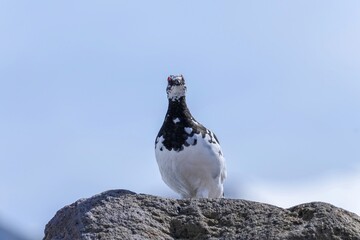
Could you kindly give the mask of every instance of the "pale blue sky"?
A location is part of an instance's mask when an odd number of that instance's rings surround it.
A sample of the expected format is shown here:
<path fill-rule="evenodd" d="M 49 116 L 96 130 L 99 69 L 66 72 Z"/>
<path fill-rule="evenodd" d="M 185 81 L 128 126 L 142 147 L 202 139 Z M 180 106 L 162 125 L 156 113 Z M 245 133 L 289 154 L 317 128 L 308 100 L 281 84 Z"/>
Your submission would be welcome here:
<path fill-rule="evenodd" d="M 165 90 L 167 75 L 182 73 L 188 84 L 188 104 L 195 118 L 217 134 L 227 159 L 228 173 L 227 186 L 228 196 L 261 201 L 266 198 L 256 194 L 256 183 L 265 182 L 275 187 L 286 184 L 289 188 L 325 178 L 333 179 L 340 176 L 357 175 L 360 162 L 360 3 L 356 1 L 154 1 L 66 1 L 0 1 L 0 198 L 0 221 L 34 238 L 42 237 L 43 227 L 58 209 L 83 197 L 88 197 L 109 189 L 123 188 L 138 192 L 167 196 L 175 196 L 161 180 L 154 156 L 154 139 L 162 123 L 167 107 Z M 317 195 L 315 200 L 337 203 L 331 196 Z M 350 208 L 355 205 L 343 203 L 343 207 Z"/>

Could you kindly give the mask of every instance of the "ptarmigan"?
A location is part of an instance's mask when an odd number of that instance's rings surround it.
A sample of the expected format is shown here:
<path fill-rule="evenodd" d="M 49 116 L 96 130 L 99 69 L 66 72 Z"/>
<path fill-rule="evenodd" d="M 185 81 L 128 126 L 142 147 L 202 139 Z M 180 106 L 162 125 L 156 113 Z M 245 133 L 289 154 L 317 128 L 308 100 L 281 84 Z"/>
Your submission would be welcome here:
<path fill-rule="evenodd" d="M 223 183 L 226 176 L 225 160 L 216 135 L 194 119 L 187 106 L 185 97 L 186 93 L 186 88 L 185 81 L 182 75 L 172 75 L 168 77 L 168 84 L 166 89 L 168 100 L 168 108 L 164 122 L 156 138 L 155 145 L 155 150 L 156 158 L 163 181 L 172 189 L 184 198 L 218 198 L 223 197 Z"/>

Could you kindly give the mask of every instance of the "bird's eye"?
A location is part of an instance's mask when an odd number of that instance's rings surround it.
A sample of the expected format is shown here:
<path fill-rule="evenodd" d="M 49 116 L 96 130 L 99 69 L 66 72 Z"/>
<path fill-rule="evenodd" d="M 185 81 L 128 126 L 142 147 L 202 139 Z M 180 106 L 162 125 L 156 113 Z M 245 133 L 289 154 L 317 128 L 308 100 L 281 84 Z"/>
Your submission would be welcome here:
<path fill-rule="evenodd" d="M 171 77 L 168 77 L 167 81 L 168 80 L 169 83 L 172 79 L 171 78 Z"/>

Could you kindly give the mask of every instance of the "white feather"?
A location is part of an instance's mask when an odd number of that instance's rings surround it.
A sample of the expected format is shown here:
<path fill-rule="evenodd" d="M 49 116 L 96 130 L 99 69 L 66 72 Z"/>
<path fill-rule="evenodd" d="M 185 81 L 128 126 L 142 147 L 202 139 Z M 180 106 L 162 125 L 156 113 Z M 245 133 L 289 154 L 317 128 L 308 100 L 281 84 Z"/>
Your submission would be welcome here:
<path fill-rule="evenodd" d="M 187 139 L 188 143 L 193 143 L 196 139 L 197 143 L 195 145 L 191 145 L 178 152 L 173 150 L 168 151 L 162 143 L 164 139 L 162 136 L 158 139 L 155 149 L 156 157 L 162 178 L 168 186 L 185 198 L 202 198 L 206 197 L 213 198 L 218 198 L 223 196 L 223 182 L 226 177 L 225 160 L 222 155 L 220 144 L 209 142 L 210 137 L 207 133 L 204 138 L 199 134 L 194 134 L 191 139 Z"/>

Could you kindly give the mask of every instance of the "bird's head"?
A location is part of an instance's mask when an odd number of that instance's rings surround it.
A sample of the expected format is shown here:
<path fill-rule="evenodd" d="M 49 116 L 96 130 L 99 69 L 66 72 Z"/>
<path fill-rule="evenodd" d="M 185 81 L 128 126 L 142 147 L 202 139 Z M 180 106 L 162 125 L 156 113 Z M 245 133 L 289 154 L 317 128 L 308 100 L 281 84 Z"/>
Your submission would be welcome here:
<path fill-rule="evenodd" d="M 167 88 L 166 90 L 168 98 L 168 99 L 173 101 L 178 100 L 182 97 L 184 97 L 186 93 L 186 87 L 184 77 L 181 75 L 170 75 L 167 80 L 168 82 Z"/>

